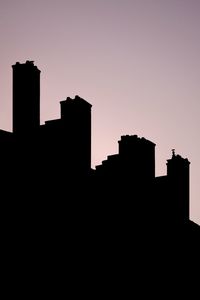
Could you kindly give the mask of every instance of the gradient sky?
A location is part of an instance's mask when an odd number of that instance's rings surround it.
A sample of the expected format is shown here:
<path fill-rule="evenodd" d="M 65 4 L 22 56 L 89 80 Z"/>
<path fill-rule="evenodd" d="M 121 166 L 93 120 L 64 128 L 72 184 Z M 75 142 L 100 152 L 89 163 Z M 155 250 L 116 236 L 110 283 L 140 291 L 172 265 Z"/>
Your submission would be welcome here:
<path fill-rule="evenodd" d="M 41 72 L 41 122 L 59 117 L 60 109 L 59 101 L 63 100 L 68 96 L 73 97 L 77 94 L 85 99 L 93 105 L 92 136 L 92 165 L 100 164 L 107 155 L 118 152 L 118 141 L 123 134 L 138 134 L 156 143 L 156 175 L 166 175 L 166 159 L 171 158 L 171 149 L 175 148 L 177 153 L 189 159 L 191 163 L 191 219 L 200 224 L 200 141 L 199 136 L 200 116 L 200 0 L 194 0 L 16 0 L 0 0 L 0 128 L 11 131 L 12 125 L 12 70 L 11 65 L 18 61 L 34 60 Z"/>

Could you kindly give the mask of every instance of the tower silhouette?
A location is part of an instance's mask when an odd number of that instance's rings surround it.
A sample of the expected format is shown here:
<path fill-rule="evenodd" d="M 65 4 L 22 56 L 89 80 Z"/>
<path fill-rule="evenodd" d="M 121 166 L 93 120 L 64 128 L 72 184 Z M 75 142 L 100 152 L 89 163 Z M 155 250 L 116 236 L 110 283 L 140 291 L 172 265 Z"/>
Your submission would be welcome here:
<path fill-rule="evenodd" d="M 61 117 L 62 123 L 64 127 L 68 133 L 68 150 L 71 151 L 70 156 L 75 156 L 74 163 L 77 167 L 85 173 L 89 172 L 91 168 L 91 109 L 92 105 L 77 95 L 72 99 L 68 96 L 66 100 L 60 102 L 61 106 Z"/>
<path fill-rule="evenodd" d="M 182 158 L 180 155 L 176 155 L 173 148 L 172 158 L 167 160 L 167 175 L 169 183 L 169 189 L 170 193 L 169 197 L 171 200 L 173 207 L 172 212 L 174 212 L 174 217 L 177 221 L 182 222 L 186 222 L 184 221 L 189 220 L 189 170 L 190 162 L 186 159 Z"/>
<path fill-rule="evenodd" d="M 40 166 L 44 166 L 44 172 L 48 170 L 47 175 L 53 172 L 57 174 L 57 180 L 59 175 L 63 178 L 60 171 L 61 166 L 65 173 L 65 176 L 69 179 L 75 176 L 77 178 L 90 173 L 91 167 L 91 109 L 92 105 L 78 96 L 73 99 L 67 96 L 67 99 L 60 102 L 61 108 L 61 118 L 47 121 L 39 127 L 39 131 L 34 135 L 34 143 L 37 147 L 38 151 L 37 151 L 40 163 Z"/>
<path fill-rule="evenodd" d="M 128 175 L 134 178 L 134 180 L 141 180 L 141 178 L 144 180 L 150 180 L 154 179 L 155 175 L 155 144 L 152 142 L 144 138 L 140 138 L 136 135 L 131 136 L 127 135 L 126 136 L 122 136 L 120 141 L 118 141 L 119 147 L 119 156 L 120 156 L 124 166 L 126 166 L 127 171 Z"/>
<path fill-rule="evenodd" d="M 29 132 L 39 127 L 40 123 L 40 70 L 35 66 L 33 61 L 26 61 L 26 63 L 22 63 L 17 62 L 16 64 L 12 66 L 13 70 L 13 133 L 21 134 L 25 132 Z"/>

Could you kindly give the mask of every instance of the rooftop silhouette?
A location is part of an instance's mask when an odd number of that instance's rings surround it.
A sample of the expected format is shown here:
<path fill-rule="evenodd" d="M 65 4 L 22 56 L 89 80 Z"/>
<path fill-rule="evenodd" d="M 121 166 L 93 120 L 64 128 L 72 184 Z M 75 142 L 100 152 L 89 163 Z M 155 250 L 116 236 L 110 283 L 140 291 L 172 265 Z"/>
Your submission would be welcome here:
<path fill-rule="evenodd" d="M 189 219 L 189 173 L 190 163 L 187 158 L 183 158 L 172 149 L 172 157 L 167 160 L 167 175 L 155 177 L 155 145 L 152 141 L 133 135 L 122 136 L 118 143 L 119 147 L 118 154 L 111 155 L 93 170 L 91 166 L 91 104 L 78 96 L 61 101 L 61 119 L 50 120 L 40 125 L 40 71 L 31 60 L 24 63 L 16 63 L 13 67 L 13 132 L 0 130 L 1 189 L 3 197 L 2 205 L 6 222 L 5 236 L 11 236 L 13 241 L 25 245 L 28 241 L 46 250 L 50 248 L 63 250 L 67 242 L 68 247 L 74 246 L 69 255 L 78 255 L 77 249 L 81 247 L 82 255 L 91 260 L 100 255 L 99 265 L 104 259 L 108 263 L 108 253 L 113 253 L 112 260 L 125 255 L 132 256 L 133 250 L 140 256 L 147 247 L 155 259 L 158 254 L 158 245 L 161 252 L 166 250 L 171 245 L 184 249 L 189 248 L 196 249 L 200 231 L 200 227 Z"/>

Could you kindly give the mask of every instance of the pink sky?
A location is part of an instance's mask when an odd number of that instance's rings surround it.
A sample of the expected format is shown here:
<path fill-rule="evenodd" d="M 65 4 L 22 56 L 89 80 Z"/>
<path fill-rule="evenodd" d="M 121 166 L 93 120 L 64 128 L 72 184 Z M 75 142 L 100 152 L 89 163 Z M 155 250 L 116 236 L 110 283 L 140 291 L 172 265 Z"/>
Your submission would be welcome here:
<path fill-rule="evenodd" d="M 11 65 L 18 61 L 34 60 L 41 72 L 41 122 L 59 117 L 59 101 L 63 100 L 68 96 L 73 97 L 78 94 L 93 105 L 92 138 L 92 162 L 93 166 L 100 163 L 108 154 L 117 153 L 118 140 L 122 134 L 137 134 L 151 140 L 157 144 L 156 151 L 156 175 L 166 175 L 166 159 L 171 158 L 171 149 L 175 148 L 176 152 L 189 159 L 191 163 L 191 219 L 200 224 L 200 146 L 199 131 L 200 123 L 199 119 L 200 111 L 200 86 L 199 82 L 200 74 L 200 1 L 196 0 L 44 0 L 0 0 L 0 43 L 1 47 L 0 66 L 0 128 L 11 131 L 12 125 L 12 72 Z"/>

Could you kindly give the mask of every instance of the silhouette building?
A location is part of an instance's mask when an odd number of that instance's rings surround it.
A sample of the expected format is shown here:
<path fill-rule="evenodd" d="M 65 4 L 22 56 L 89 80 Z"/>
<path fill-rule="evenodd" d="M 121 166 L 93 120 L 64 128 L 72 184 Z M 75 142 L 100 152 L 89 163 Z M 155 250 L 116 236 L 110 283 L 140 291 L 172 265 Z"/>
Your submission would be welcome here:
<path fill-rule="evenodd" d="M 60 102 L 61 110 L 61 118 L 47 121 L 40 125 L 40 70 L 35 66 L 33 61 L 26 61 L 26 63 L 16 63 L 13 67 L 13 133 L 0 130 L 1 180 L 3 188 L 8 191 L 11 183 L 15 188 L 16 194 L 27 203 L 28 195 L 33 194 L 36 200 L 38 193 L 44 197 L 38 204 L 40 209 L 50 207 L 50 202 L 46 203 L 46 198 L 50 197 L 52 193 L 58 200 L 52 204 L 52 211 L 56 210 L 61 205 L 61 211 L 67 211 L 68 204 L 74 212 L 70 215 L 85 227 L 90 221 L 97 230 L 104 228 L 108 232 L 112 225 L 126 227 L 125 233 L 130 232 L 130 228 L 136 228 L 141 220 L 150 227 L 155 229 L 155 224 L 159 223 L 161 227 L 168 227 L 181 226 L 186 223 L 196 225 L 189 221 L 189 161 L 176 154 L 173 149 L 172 158 L 167 160 L 167 175 L 158 177 L 155 176 L 155 144 L 147 139 L 132 135 L 122 136 L 119 142 L 119 154 L 110 155 L 95 170 L 91 168 L 91 104 L 76 95 L 74 99 L 68 98 Z M 79 207 L 74 208 L 76 201 L 73 201 L 74 195 L 78 195 Z M 100 202 L 93 199 L 96 194 L 102 198 Z M 102 225 L 102 215 L 104 219 L 104 225 Z M 88 198 L 87 202 L 80 200 Z"/>
<path fill-rule="evenodd" d="M 69 179 L 75 176 L 77 177 L 89 174 L 91 167 L 91 104 L 78 96 L 75 96 L 74 100 L 67 96 L 67 99 L 60 102 L 61 108 L 61 118 L 44 122 L 46 123 L 40 126 L 39 132 L 36 132 L 35 139 L 35 143 L 37 146 L 39 140 L 40 147 L 38 155 L 43 153 L 42 164 L 44 164 L 44 171 L 48 169 L 56 171 L 58 175 L 61 167 Z"/>
<path fill-rule="evenodd" d="M 29 133 L 33 130 L 38 128 L 40 124 L 40 70 L 35 66 L 33 61 L 27 61 L 23 65 L 18 62 L 12 66 L 13 70 L 13 132 L 18 134 L 25 132 Z"/>
<path fill-rule="evenodd" d="M 120 194 L 127 199 L 133 198 L 133 201 L 128 201 L 127 205 L 130 211 L 136 211 L 139 213 L 133 218 L 139 220 L 142 216 L 151 223 L 159 221 L 160 224 L 166 224 L 170 226 L 181 224 L 189 220 L 189 163 L 188 159 L 184 159 L 173 151 L 172 158 L 167 161 L 167 176 L 155 177 L 155 144 L 144 138 L 140 138 L 136 135 L 131 136 L 127 135 L 120 138 L 119 145 L 119 153 L 114 155 L 110 155 L 102 164 L 96 167 L 96 176 L 100 178 L 101 184 L 105 185 L 106 181 L 110 180 L 106 189 L 111 188 L 110 194 L 117 188 L 117 194 Z M 113 186 L 110 184 L 112 179 Z"/>
<path fill-rule="evenodd" d="M 91 286 L 99 284 L 95 292 L 99 293 L 105 282 L 106 288 L 106 296 L 109 285 L 112 293 L 124 282 L 123 294 L 130 281 L 130 290 L 128 296 L 135 290 L 141 295 L 141 286 L 149 287 L 149 282 L 160 295 L 160 286 L 164 285 L 164 291 L 172 289 L 170 294 L 174 296 L 174 287 L 169 286 L 172 276 L 176 286 L 181 277 L 191 276 L 191 272 L 187 272 L 187 265 L 195 266 L 199 260 L 199 226 L 189 219 L 189 161 L 172 151 L 172 157 L 167 160 L 166 176 L 155 177 L 155 144 L 147 139 L 133 135 L 123 135 L 118 143 L 119 152 L 110 156 L 94 169 L 91 168 L 91 104 L 76 95 L 74 99 L 68 98 L 60 102 L 61 114 L 60 118 L 40 124 L 40 71 L 31 60 L 25 63 L 16 63 L 13 67 L 13 132 L 0 130 L 0 167 L 1 205 L 1 242 L 3 274 L 10 288 L 16 292 L 19 287 L 24 291 L 24 286 L 32 284 L 26 295 L 32 293 L 37 284 L 44 287 L 46 296 L 50 281 L 54 285 L 56 280 L 64 282 L 65 290 L 71 282 L 67 280 L 71 278 L 75 285 L 73 292 L 77 289 L 83 292 L 86 286 L 91 292 Z M 166 284 L 163 283 L 167 274 Z M 49 283 L 45 286 L 44 279 Z"/>

